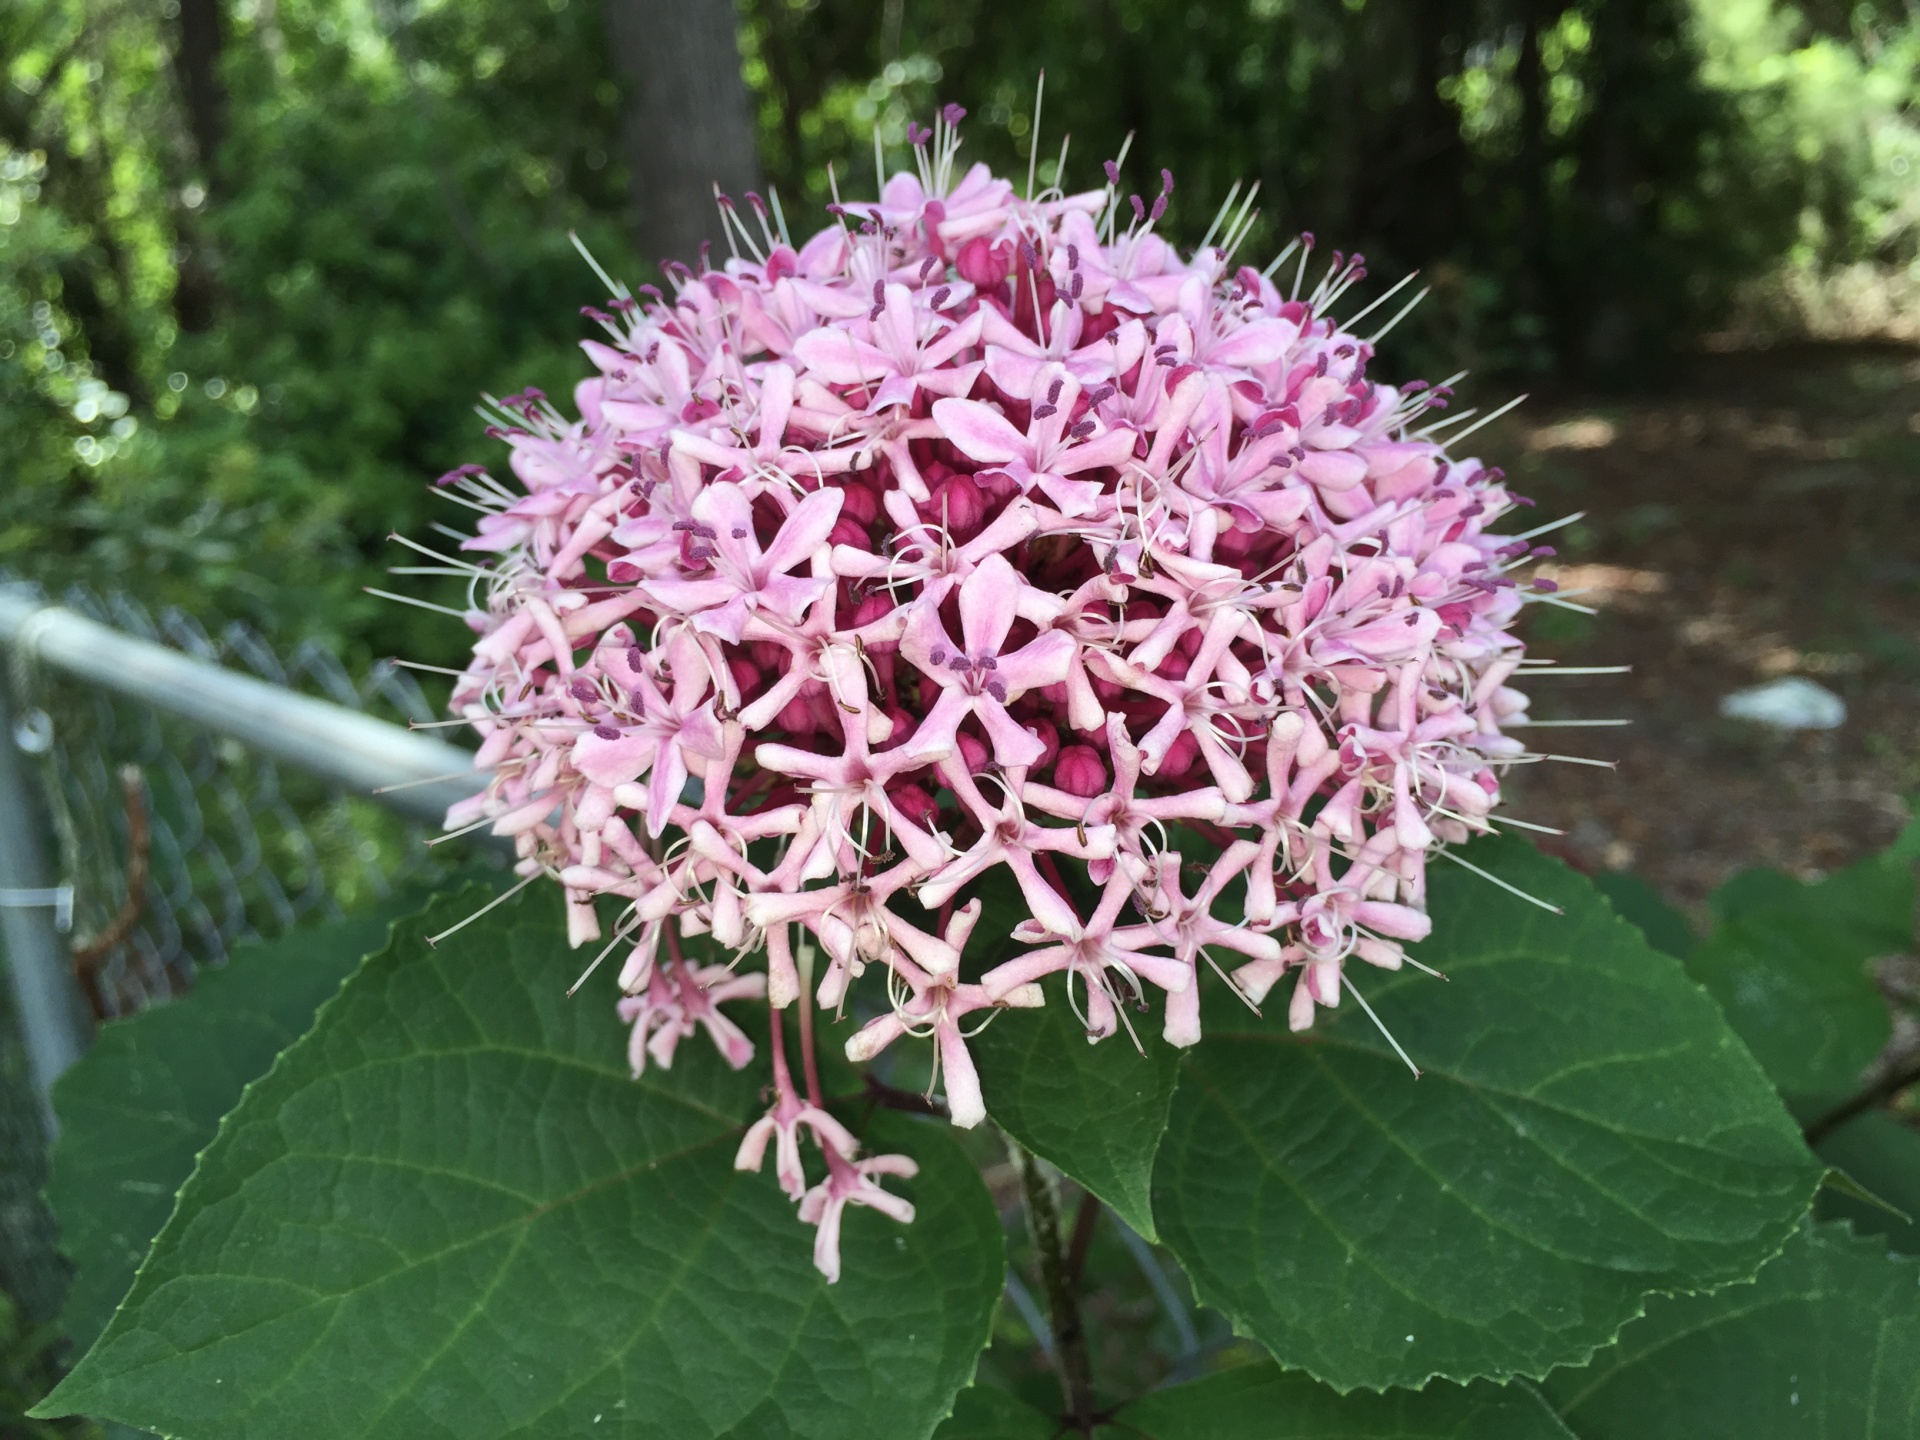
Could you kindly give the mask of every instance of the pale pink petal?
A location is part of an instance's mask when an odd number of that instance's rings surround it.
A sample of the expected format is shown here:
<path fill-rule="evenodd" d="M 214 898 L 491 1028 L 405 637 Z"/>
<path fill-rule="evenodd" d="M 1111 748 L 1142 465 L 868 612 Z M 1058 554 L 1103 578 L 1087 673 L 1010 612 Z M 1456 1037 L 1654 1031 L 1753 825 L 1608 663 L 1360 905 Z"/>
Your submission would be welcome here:
<path fill-rule="evenodd" d="M 933 417 L 944 437 L 972 459 L 987 463 L 1002 463 L 1028 454 L 1028 441 L 1002 414 L 983 402 L 948 398 L 934 402 Z"/>
<path fill-rule="evenodd" d="M 764 556 L 763 562 L 771 574 L 779 574 L 790 570 L 809 558 L 823 545 L 838 519 L 845 498 L 842 490 L 830 486 L 812 492 L 789 514 Z"/>
<path fill-rule="evenodd" d="M 963 637 L 968 656 L 997 656 L 1016 615 L 1019 595 L 1024 583 L 1003 555 L 995 554 L 983 561 L 961 587 L 959 601 Z"/>

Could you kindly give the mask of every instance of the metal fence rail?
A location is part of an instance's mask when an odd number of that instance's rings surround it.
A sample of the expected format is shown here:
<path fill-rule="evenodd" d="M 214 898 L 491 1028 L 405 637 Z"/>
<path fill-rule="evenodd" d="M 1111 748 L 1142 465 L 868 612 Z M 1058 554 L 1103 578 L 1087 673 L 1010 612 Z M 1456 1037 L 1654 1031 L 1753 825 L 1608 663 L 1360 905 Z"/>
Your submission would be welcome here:
<path fill-rule="evenodd" d="M 132 600 L 71 589 L 56 600 L 0 575 L 0 936 L 9 981 L 0 1012 L 0 1283 L 34 1319 L 47 1319 L 64 1289 L 39 1191 L 53 1119 L 46 1100 L 53 1080 L 84 1051 L 96 1023 L 172 997 L 244 939 L 275 936 L 435 870 L 439 860 L 423 843 L 449 804 L 474 789 L 470 753 L 405 728 L 432 715 L 427 699 L 404 669 L 381 663 L 357 684 L 330 653 L 310 641 L 282 649 L 250 626 L 231 624 L 215 635 L 176 609 L 152 614 Z"/>

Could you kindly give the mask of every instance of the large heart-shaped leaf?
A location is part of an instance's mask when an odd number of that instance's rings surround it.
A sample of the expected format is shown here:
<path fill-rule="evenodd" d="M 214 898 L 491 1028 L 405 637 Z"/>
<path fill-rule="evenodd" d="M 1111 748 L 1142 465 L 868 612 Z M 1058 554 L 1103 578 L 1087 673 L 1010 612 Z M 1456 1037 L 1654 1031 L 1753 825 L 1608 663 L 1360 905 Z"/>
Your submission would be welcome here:
<path fill-rule="evenodd" d="M 138 1264 L 166 1219 L 198 1156 L 250 1082 L 267 1072 L 275 1057 L 309 1027 L 317 1010 L 365 955 L 383 946 L 391 918 L 426 903 L 425 896 L 237 950 L 224 967 L 203 973 L 190 996 L 106 1025 L 90 1051 L 58 1081 L 53 1098 L 62 1129 L 53 1151 L 47 1198 L 60 1224 L 62 1250 L 76 1267 L 61 1321 L 79 1352 L 92 1345 L 132 1283 Z"/>
<path fill-rule="evenodd" d="M 1920 1432 L 1920 1263 L 1889 1256 L 1880 1241 L 1853 1236 L 1844 1226 L 1807 1227 L 1748 1285 L 1733 1286 L 1710 1295 L 1654 1300 L 1645 1318 L 1627 1327 L 1619 1341 L 1583 1370 L 1556 1372 L 1542 1388 L 1580 1440 L 1639 1440 L 1669 1436 L 1697 1440 L 1741 1440 L 1802 1434 L 1856 1440 L 1908 1440 Z"/>
<path fill-rule="evenodd" d="M 1688 970 L 1716 997 L 1732 1025 L 1784 1094 L 1826 1098 L 1850 1092 L 1884 1045 L 1890 1031 L 1890 1014 L 1866 966 L 1870 958 L 1909 949 L 1913 935 L 1914 883 L 1910 863 L 1892 854 L 1872 857 L 1809 885 L 1768 869 L 1744 872 L 1723 885 L 1711 900 L 1719 924 L 1688 958 Z"/>
<path fill-rule="evenodd" d="M 934 1440 L 1060 1440 L 1061 1422 L 1006 1391 L 984 1386 L 975 1386 L 961 1392 L 956 1399 L 952 1415 L 936 1430 Z"/>
<path fill-rule="evenodd" d="M 1502 1387 L 1483 1381 L 1464 1387 L 1436 1381 L 1421 1389 L 1343 1395 L 1299 1373 L 1258 1364 L 1160 1390 L 1122 1409 L 1101 1439 L 1133 1436 L 1145 1440 L 1567 1440 L 1568 1433 L 1537 1394 L 1523 1386 Z"/>
<path fill-rule="evenodd" d="M 540 891 L 502 908 L 434 951 L 421 938 L 473 909 L 480 896 L 461 897 L 397 927 L 390 949 L 368 961 L 220 1128 L 107 1332 L 45 1406 L 49 1414 L 81 1410 L 200 1440 L 240 1437 L 801 1436 L 928 1435 L 972 1372 L 1001 1286 L 1004 1258 L 999 1220 L 975 1171 L 940 1127 L 894 1119 L 875 1140 L 919 1159 L 920 1176 L 897 1184 L 920 1208 L 912 1226 L 852 1210 L 843 1229 L 844 1280 L 829 1287 L 811 1265 L 812 1236 L 769 1178 L 732 1169 L 743 1120 L 759 1109 L 757 1073 L 730 1073 L 704 1043 L 683 1045 L 672 1069 L 629 1078 L 622 1031 L 603 995 L 569 1002 L 562 991 L 572 974 L 557 897 Z"/>
<path fill-rule="evenodd" d="M 1148 1026 L 1137 1035 L 1144 1055 L 1123 1034 L 1090 1046 L 1060 987 L 1050 986 L 1046 1008 L 1003 1014 L 972 1042 L 988 1107 L 996 1123 L 1102 1199 L 1140 1235 L 1155 1239 L 1150 1203 L 1152 1169 L 1177 1079 L 1178 1053 Z"/>
<path fill-rule="evenodd" d="M 1698 941 L 1687 918 L 1645 880 L 1629 872 L 1605 871 L 1595 877 L 1594 883 L 1620 916 L 1638 928 L 1653 948 L 1682 959 L 1686 958 Z"/>
<path fill-rule="evenodd" d="M 1778 1248 L 1807 1207 L 1822 1172 L 1766 1080 L 1710 1002 L 1671 958 L 1655 952 L 1577 875 L 1520 843 L 1477 843 L 1470 862 L 1565 910 L 1556 916 L 1460 870 L 1436 864 L 1430 901 L 1436 929 L 1419 953 L 1450 979 L 1355 968 L 1355 982 L 1425 1073 L 1416 1081 L 1359 1007 L 1343 1006 L 1303 1038 L 1223 1004 L 1208 1015 L 1209 1035 L 1186 1061 L 1156 1165 L 1152 1203 L 1161 1236 L 1186 1266 L 1200 1296 L 1289 1365 L 1344 1389 L 1541 1374 L 1607 1344 L 1651 1292 L 1702 1289 L 1746 1278 Z"/>

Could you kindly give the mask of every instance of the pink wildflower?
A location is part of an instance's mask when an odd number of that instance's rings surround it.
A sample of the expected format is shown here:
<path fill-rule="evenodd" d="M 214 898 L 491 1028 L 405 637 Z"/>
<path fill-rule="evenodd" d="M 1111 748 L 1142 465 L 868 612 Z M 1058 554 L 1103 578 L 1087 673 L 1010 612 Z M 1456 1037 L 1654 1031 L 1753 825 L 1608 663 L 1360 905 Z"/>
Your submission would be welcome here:
<path fill-rule="evenodd" d="M 1202 987 L 1229 953 L 1237 995 L 1255 1004 L 1290 976 L 1295 1027 L 1339 999 L 1349 959 L 1392 968 L 1425 933 L 1425 864 L 1435 850 L 1487 829 L 1502 766 L 1524 753 L 1502 727 L 1524 714 L 1513 620 L 1535 592 L 1515 578 L 1539 549 L 1489 532 L 1517 503 L 1499 472 L 1451 455 L 1424 427 L 1447 393 L 1371 379 L 1372 348 L 1331 311 L 1364 268 L 1350 259 L 1288 289 L 1212 247 L 1184 260 L 1156 230 L 1167 198 L 1019 193 L 979 165 L 961 173 L 953 108 L 915 138 L 915 167 L 797 248 L 769 230 L 721 268 L 675 272 L 672 297 L 618 297 L 570 419 L 534 392 L 494 406 L 512 480 L 464 466 L 442 491 L 483 513 L 470 548 L 490 569 L 470 619 L 480 634 L 452 705 L 479 730 L 487 790 L 448 818 L 513 838 L 522 874 L 560 877 L 575 944 L 598 936 L 595 899 L 617 896 L 635 1074 L 703 1027 L 735 1066 L 753 1047 L 718 1005 L 766 992 L 773 1014 L 774 1101 L 741 1142 L 738 1164 L 756 1170 L 772 1145 L 778 1181 L 817 1230 L 816 1263 L 837 1276 L 840 1215 L 850 1203 L 908 1220 L 913 1207 L 877 1182 L 913 1171 L 904 1157 L 865 1157 L 818 1093 L 811 1005 L 841 1013 L 857 984 L 888 1003 L 845 1043 L 858 1062 L 909 1035 L 930 1041 L 952 1119 L 973 1125 L 990 1109 L 965 1041 L 1002 1009 L 1048 1003 L 1050 975 L 1098 1041 L 1159 991 L 1169 1041 L 1200 1040 Z M 1024 903 L 1011 934 L 975 935 L 976 889 L 1003 872 Z M 785 1067 L 782 1014 L 799 1006 L 805 1095 Z M 739 968 L 689 964 L 677 947 L 698 936 Z M 904 895 L 945 914 L 937 925 L 910 919 Z M 1189 867 L 1197 833 L 1219 858 Z M 826 1175 L 806 1175 L 809 1135 Z"/>

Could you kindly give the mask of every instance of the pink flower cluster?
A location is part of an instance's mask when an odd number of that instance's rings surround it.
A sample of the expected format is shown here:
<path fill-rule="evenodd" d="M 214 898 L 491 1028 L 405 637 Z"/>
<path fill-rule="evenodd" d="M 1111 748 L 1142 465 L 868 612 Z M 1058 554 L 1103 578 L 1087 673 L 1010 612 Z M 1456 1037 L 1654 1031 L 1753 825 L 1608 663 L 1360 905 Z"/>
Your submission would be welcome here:
<path fill-rule="evenodd" d="M 839 1216 L 847 1202 L 912 1216 L 874 1177 L 912 1171 L 901 1157 L 868 1158 L 823 1108 L 809 1048 L 804 1100 L 785 1063 L 780 1013 L 799 999 L 807 1046 L 811 999 L 838 1013 L 870 967 L 886 972 L 846 1053 L 865 1062 L 902 1035 L 930 1036 L 953 1122 L 973 1126 L 987 1114 L 965 1037 L 1001 1008 L 1042 1005 L 1049 975 L 1098 1041 L 1163 991 L 1165 1038 L 1180 1046 L 1200 1039 L 1202 964 L 1237 955 L 1228 983 L 1255 1006 L 1288 975 L 1294 1028 L 1338 1002 L 1349 957 L 1392 969 L 1427 931 L 1423 867 L 1436 846 L 1481 830 L 1500 792 L 1492 765 L 1522 749 L 1500 730 L 1527 702 L 1505 684 L 1519 663 L 1517 567 L 1542 551 L 1486 532 L 1519 499 L 1475 460 L 1454 460 L 1418 429 L 1446 392 L 1369 380 L 1370 347 L 1330 315 L 1363 263 L 1340 255 L 1302 295 L 1310 236 L 1290 281 L 1230 262 L 1241 224 L 1185 259 L 1156 232 L 1172 179 L 1152 203 L 1105 188 L 1027 198 L 977 164 L 956 180 L 952 110 L 914 138 L 918 164 L 796 249 L 755 195 L 749 220 L 723 201 L 740 249 L 723 266 L 671 272 L 675 295 L 616 296 L 570 420 L 533 391 L 499 407 L 517 489 L 471 466 L 448 477 L 448 493 L 482 512 L 470 550 L 491 552 L 470 620 L 481 635 L 453 703 L 480 732 L 487 790 L 448 818 L 515 838 L 522 875 L 551 874 L 566 888 L 574 944 L 600 938 L 596 897 L 624 902 L 616 934 L 635 1073 L 703 1025 L 736 1066 L 753 1048 L 716 1003 L 763 991 L 774 1010 L 776 1101 L 738 1155 L 752 1169 L 774 1141 L 778 1179 L 819 1229 L 818 1264 L 835 1275 Z M 1012 959 L 968 964 L 981 880 L 998 870 L 1025 900 Z M 696 935 L 753 969 L 743 973 L 687 959 L 681 941 Z M 798 1146 L 804 1128 L 827 1161 L 827 1179 L 809 1189 Z"/>

